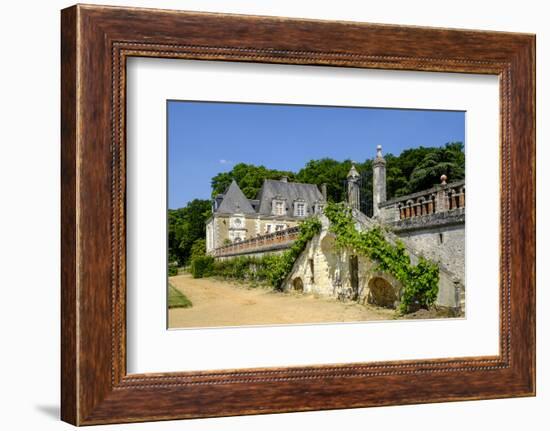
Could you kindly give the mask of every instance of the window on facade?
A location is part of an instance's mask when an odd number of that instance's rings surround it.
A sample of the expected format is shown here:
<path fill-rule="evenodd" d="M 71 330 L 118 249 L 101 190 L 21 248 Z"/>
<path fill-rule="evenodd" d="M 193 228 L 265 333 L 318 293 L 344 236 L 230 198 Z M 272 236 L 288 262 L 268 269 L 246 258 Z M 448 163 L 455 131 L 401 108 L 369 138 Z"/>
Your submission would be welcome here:
<path fill-rule="evenodd" d="M 285 225 L 283 224 L 277 224 L 275 227 L 275 231 L 280 231 L 285 229 Z"/>
<path fill-rule="evenodd" d="M 272 229 L 272 225 L 271 224 L 267 224 L 266 227 L 266 233 L 270 233 Z"/>
<path fill-rule="evenodd" d="M 305 204 L 303 203 L 296 203 L 295 206 L 295 216 L 301 217 L 305 216 Z"/>
<path fill-rule="evenodd" d="M 284 202 L 282 201 L 274 201 L 274 211 L 275 215 L 284 215 L 285 213 Z"/>

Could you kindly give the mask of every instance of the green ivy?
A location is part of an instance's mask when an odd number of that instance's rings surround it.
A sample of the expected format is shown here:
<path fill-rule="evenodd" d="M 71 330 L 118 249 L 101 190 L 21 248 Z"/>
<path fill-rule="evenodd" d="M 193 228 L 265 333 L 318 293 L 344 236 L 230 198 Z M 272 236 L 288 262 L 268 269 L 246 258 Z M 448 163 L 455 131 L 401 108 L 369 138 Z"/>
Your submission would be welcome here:
<path fill-rule="evenodd" d="M 381 229 L 377 227 L 362 232 L 357 230 L 352 215 L 351 209 L 343 203 L 329 203 L 324 211 L 331 224 L 330 230 L 336 235 L 336 246 L 351 249 L 354 253 L 366 256 L 377 262 L 380 270 L 390 273 L 403 284 L 403 290 L 400 308 L 401 312 L 408 312 L 420 308 L 427 308 L 435 302 L 438 293 L 439 275 L 439 269 L 437 264 L 421 257 L 417 265 L 412 265 L 408 254 L 403 243 L 399 241 L 394 245 L 387 241 Z"/>
<path fill-rule="evenodd" d="M 214 263 L 214 258 L 211 256 L 203 255 L 199 255 L 192 258 L 190 267 L 190 271 L 194 279 L 195 278 L 201 278 L 206 277 L 212 275 L 212 271 Z"/>
<path fill-rule="evenodd" d="M 279 255 L 271 255 L 265 256 L 265 268 L 266 278 L 269 282 L 271 286 L 277 289 L 281 289 L 282 284 L 287 276 L 291 271 L 296 260 L 304 250 L 307 244 L 314 236 L 320 232 L 321 228 L 321 223 L 318 218 L 312 217 L 301 222 L 299 226 L 299 235 L 289 250 Z"/>

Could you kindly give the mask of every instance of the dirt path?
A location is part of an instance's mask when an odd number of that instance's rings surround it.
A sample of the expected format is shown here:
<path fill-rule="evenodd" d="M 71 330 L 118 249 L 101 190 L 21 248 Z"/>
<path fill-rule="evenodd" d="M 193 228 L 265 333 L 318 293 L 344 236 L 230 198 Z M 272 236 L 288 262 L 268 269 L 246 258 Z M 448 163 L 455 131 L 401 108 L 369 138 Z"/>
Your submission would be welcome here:
<path fill-rule="evenodd" d="M 353 302 L 346 303 L 327 298 L 316 298 L 310 295 L 274 292 L 264 288 L 249 288 L 228 282 L 209 278 L 194 279 L 188 274 L 170 277 L 170 283 L 188 297 L 193 303 L 192 308 L 169 309 L 169 327 L 173 328 L 278 324 L 361 321 L 392 319 L 395 311 L 376 307 L 360 305 Z"/>

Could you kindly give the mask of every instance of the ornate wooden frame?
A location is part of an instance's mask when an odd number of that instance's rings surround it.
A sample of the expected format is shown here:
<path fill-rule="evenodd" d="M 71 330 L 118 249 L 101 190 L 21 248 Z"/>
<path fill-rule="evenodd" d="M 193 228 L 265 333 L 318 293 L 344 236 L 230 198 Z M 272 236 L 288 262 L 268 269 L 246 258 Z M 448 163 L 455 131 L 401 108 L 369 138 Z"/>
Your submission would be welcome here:
<path fill-rule="evenodd" d="M 535 35 L 276 18 L 80 5 L 62 11 L 61 43 L 62 47 L 62 220 L 62 378 L 61 419 L 77 425 L 374 406 L 535 395 Z M 428 360 L 259 369 L 127 375 L 125 362 L 125 67 L 127 57 L 136 56 L 389 69 L 493 74 L 500 76 L 501 136 L 501 204 L 500 355 L 493 357 L 469 357 Z"/>

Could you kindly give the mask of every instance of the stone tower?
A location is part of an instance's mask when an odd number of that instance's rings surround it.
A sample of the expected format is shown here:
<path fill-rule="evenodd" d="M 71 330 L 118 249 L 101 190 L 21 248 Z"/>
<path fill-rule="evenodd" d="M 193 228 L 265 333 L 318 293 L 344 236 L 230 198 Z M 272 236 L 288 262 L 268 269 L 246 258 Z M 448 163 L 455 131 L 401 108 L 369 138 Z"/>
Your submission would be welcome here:
<path fill-rule="evenodd" d="M 375 158 L 373 162 L 373 217 L 377 218 L 380 212 L 379 205 L 380 204 L 386 201 L 386 162 L 382 154 L 382 146 L 378 144 L 377 149 L 377 153 Z"/>
<path fill-rule="evenodd" d="M 355 209 L 360 210 L 360 185 L 359 183 L 360 179 L 360 175 L 356 169 L 354 164 L 352 162 L 352 166 L 347 176 L 347 188 L 348 202 L 351 208 Z"/>

